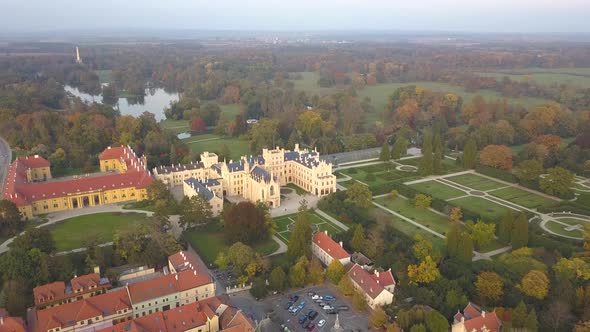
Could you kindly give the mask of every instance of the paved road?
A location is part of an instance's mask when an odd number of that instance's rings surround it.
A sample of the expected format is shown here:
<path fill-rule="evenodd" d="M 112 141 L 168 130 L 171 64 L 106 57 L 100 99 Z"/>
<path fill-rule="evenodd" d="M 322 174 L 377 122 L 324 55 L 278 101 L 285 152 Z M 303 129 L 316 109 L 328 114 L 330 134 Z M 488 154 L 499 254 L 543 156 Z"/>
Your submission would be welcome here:
<path fill-rule="evenodd" d="M 7 170 L 10 163 L 12 159 L 12 152 L 8 144 L 4 139 L 0 137 L 0 197 L 2 197 L 4 186 L 4 182 Z"/>

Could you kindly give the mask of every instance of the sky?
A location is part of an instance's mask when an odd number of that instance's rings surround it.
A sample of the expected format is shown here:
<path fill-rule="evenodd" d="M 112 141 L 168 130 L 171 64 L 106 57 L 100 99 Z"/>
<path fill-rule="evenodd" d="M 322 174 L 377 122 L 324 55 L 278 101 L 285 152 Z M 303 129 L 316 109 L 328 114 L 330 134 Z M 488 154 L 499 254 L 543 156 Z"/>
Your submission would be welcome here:
<path fill-rule="evenodd" d="M 211 30 L 266 30 L 297 31 L 342 30 L 448 31 L 465 32 L 520 32 L 527 33 L 550 32 L 590 32 L 590 0 L 360 0 L 112 0 L 0 0 L 0 30 L 17 32 L 80 29 L 188 29 Z"/>

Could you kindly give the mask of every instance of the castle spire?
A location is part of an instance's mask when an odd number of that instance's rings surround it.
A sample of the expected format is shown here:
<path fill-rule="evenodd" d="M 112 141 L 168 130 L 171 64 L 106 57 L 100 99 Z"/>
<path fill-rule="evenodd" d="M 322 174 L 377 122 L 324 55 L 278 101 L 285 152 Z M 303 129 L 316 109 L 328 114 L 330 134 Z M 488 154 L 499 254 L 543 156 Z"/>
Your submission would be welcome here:
<path fill-rule="evenodd" d="M 81 64 L 82 64 L 82 60 L 80 54 L 78 46 L 76 46 L 76 63 Z"/>

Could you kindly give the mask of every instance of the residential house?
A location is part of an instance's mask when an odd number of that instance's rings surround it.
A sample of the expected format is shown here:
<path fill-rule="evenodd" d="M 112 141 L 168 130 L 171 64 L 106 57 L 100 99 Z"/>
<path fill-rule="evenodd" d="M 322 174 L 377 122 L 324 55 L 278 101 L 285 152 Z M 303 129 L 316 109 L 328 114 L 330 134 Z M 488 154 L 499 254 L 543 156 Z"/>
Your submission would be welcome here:
<path fill-rule="evenodd" d="M 469 302 L 462 313 L 458 311 L 454 317 L 454 321 L 452 327 L 452 332 L 500 332 L 502 329 L 502 325 L 500 320 L 494 312 L 487 313 L 478 306 L 470 302 Z"/>
<path fill-rule="evenodd" d="M 353 264 L 347 273 L 347 275 L 351 280 L 355 290 L 361 292 L 365 297 L 367 304 L 373 309 L 379 306 L 390 304 L 393 302 L 393 295 L 396 283 L 390 270 L 383 272 L 376 271 L 372 274 L 367 271 L 357 264 Z"/>
<path fill-rule="evenodd" d="M 327 266 L 335 259 L 339 260 L 343 265 L 348 265 L 351 261 L 351 256 L 342 246 L 342 242 L 338 243 L 333 240 L 328 234 L 326 230 L 323 232 L 319 232 L 314 235 L 312 242 L 312 252 L 323 264 Z"/>

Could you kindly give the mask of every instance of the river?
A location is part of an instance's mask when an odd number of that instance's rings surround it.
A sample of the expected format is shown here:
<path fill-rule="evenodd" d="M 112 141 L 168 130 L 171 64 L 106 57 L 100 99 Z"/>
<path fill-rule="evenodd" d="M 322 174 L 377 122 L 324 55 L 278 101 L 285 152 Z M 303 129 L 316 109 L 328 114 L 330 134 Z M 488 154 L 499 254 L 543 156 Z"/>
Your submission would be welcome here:
<path fill-rule="evenodd" d="M 117 102 L 113 107 L 119 110 L 122 115 L 130 115 L 137 117 L 146 111 L 154 114 L 157 121 L 165 120 L 164 109 L 168 107 L 172 101 L 179 101 L 179 93 L 170 93 L 161 88 L 145 89 L 145 96 L 142 98 L 131 97 L 127 98 L 119 98 Z M 101 103 L 103 99 L 101 95 L 91 95 L 80 91 L 76 88 L 65 84 L 64 90 L 79 98 L 86 103 L 90 103 L 94 102 Z"/>

